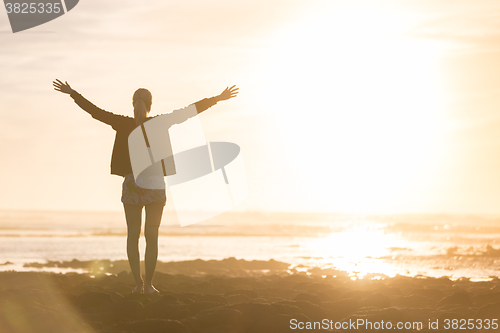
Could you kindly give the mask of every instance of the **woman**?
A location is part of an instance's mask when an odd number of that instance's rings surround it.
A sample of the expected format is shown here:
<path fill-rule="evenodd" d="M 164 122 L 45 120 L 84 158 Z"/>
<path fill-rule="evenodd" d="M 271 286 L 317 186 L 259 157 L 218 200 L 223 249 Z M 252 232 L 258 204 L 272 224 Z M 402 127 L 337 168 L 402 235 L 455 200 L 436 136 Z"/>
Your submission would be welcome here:
<path fill-rule="evenodd" d="M 127 254 L 132 273 L 135 279 L 136 285 L 132 292 L 137 293 L 156 294 L 160 293 L 152 284 L 158 253 L 158 232 L 164 207 L 166 203 L 166 193 L 163 178 L 159 181 L 163 183 L 153 189 L 142 188 L 138 178 L 138 184 L 134 181 L 128 147 L 128 136 L 135 128 L 149 119 L 148 115 L 152 104 L 152 95 L 147 89 L 141 88 L 134 93 L 132 102 L 134 109 L 134 118 L 111 113 L 95 106 L 76 91 L 71 88 L 69 84 L 56 79 L 53 83 L 55 90 L 70 95 L 77 104 L 94 118 L 111 126 L 115 130 L 116 134 L 111 161 L 111 174 L 119 175 L 124 177 L 121 200 L 124 207 L 127 226 Z M 197 112 L 201 113 L 218 102 L 236 97 L 238 89 L 233 86 L 227 88 L 218 96 L 203 99 L 195 103 Z M 145 206 L 146 217 L 145 226 L 146 249 L 145 258 L 145 281 L 141 278 L 140 269 L 140 258 L 138 245 L 141 228 L 142 210 Z M 182 109 L 173 112 L 183 112 Z"/>

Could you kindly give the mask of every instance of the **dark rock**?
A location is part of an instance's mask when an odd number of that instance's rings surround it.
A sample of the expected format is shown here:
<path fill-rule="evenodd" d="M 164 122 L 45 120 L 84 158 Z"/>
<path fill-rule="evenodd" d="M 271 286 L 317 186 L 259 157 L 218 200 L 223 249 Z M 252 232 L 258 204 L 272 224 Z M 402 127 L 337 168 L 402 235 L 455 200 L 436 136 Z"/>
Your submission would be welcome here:
<path fill-rule="evenodd" d="M 360 300 L 358 299 L 361 299 L 366 298 L 368 295 L 374 293 L 370 291 L 358 290 L 350 290 L 341 294 L 338 299 L 340 300 L 343 299 L 352 299 L 352 298 Z"/>
<path fill-rule="evenodd" d="M 241 312 L 235 309 L 225 308 L 216 308 L 202 311 L 195 316 L 198 321 L 199 325 L 203 328 L 207 328 L 217 326 L 241 326 L 243 316 Z"/>
<path fill-rule="evenodd" d="M 458 292 L 451 295 L 445 297 L 438 302 L 437 307 L 441 307 L 446 305 L 453 304 L 460 305 L 468 307 L 472 306 L 472 302 L 468 293 L 464 292 Z"/>
<path fill-rule="evenodd" d="M 199 323 L 197 319 L 196 318 L 191 316 L 192 317 L 189 317 L 179 320 L 183 325 L 187 327 L 190 332 L 201 332 L 201 328 Z"/>
<path fill-rule="evenodd" d="M 181 320 L 192 316 L 192 314 L 190 310 L 186 308 L 180 308 L 168 315 L 167 319 L 177 320 Z"/>
<path fill-rule="evenodd" d="M 119 323 L 112 328 L 116 331 L 120 331 L 138 333 L 166 333 L 164 332 L 173 333 L 187 333 L 189 332 L 186 326 L 185 326 L 180 322 L 176 320 L 152 319 L 147 320 L 130 322 Z"/>
<path fill-rule="evenodd" d="M 309 290 L 309 289 L 313 283 L 310 282 L 309 279 L 306 281 L 300 282 L 294 285 L 291 289 L 297 290 L 301 290 L 305 291 Z"/>
<path fill-rule="evenodd" d="M 249 297 L 250 299 L 258 297 L 258 295 L 255 291 L 248 289 L 240 289 L 236 290 L 232 290 L 225 293 L 224 296 L 237 295 L 245 295 Z"/>
<path fill-rule="evenodd" d="M 421 288 L 417 289 L 414 289 L 413 292 L 410 293 L 410 295 L 413 294 L 421 295 L 429 298 L 438 299 L 442 299 L 445 295 L 445 293 L 441 290 L 434 288 L 430 289 L 426 289 Z"/>
<path fill-rule="evenodd" d="M 241 312 L 243 316 L 242 317 L 244 324 L 255 323 L 266 319 L 278 314 L 278 312 L 275 308 L 268 304 L 254 303 L 241 303 L 239 304 L 235 304 L 228 307 L 229 308 L 237 310 Z"/>
<path fill-rule="evenodd" d="M 275 308 L 279 314 L 288 314 L 299 313 L 302 311 L 296 306 L 295 306 L 288 304 L 278 303 L 274 303 L 270 305 Z"/>
<path fill-rule="evenodd" d="M 178 300 L 186 304 L 188 304 L 192 303 L 197 300 L 198 300 L 201 295 L 197 293 L 187 292 L 188 293 L 183 293 L 175 294 Z"/>
<path fill-rule="evenodd" d="M 397 297 L 392 300 L 392 304 L 395 306 L 412 307 L 425 307 L 429 300 L 430 299 L 426 297 L 421 295 L 413 294 L 413 295 Z"/>
<path fill-rule="evenodd" d="M 199 298 L 200 301 L 215 302 L 219 303 L 228 304 L 229 303 L 225 296 L 220 295 L 208 294 L 207 294 L 205 295 L 201 295 Z"/>
<path fill-rule="evenodd" d="M 447 319 L 451 320 L 455 319 L 459 321 L 462 319 L 469 319 L 462 314 L 456 312 L 450 311 L 449 312 L 445 312 L 441 313 L 438 317 L 439 325 L 440 328 L 444 328 L 445 320 Z"/>
<path fill-rule="evenodd" d="M 472 297 L 473 301 L 478 305 L 493 304 L 500 302 L 500 292 L 488 292 L 490 293 L 486 293 L 478 294 Z"/>
<path fill-rule="evenodd" d="M 294 331 L 296 329 L 291 329 L 291 323 L 295 318 L 295 323 L 302 322 L 310 322 L 310 319 L 306 316 L 299 313 L 293 314 L 279 314 L 266 319 L 260 322 L 257 326 L 256 332 L 263 333 L 282 333 Z"/>
<path fill-rule="evenodd" d="M 383 285 L 378 285 L 374 290 L 375 292 L 379 292 L 387 296 L 399 296 L 403 295 L 403 294 L 400 289 Z"/>
<path fill-rule="evenodd" d="M 182 303 L 187 305 L 195 303 L 196 302 L 192 299 L 188 298 L 184 298 L 183 300 L 182 298 Z"/>
<path fill-rule="evenodd" d="M 144 312 L 147 318 L 156 319 L 170 319 L 170 316 L 176 312 L 182 309 L 188 309 L 188 306 L 183 304 L 177 303 L 169 303 L 160 301 L 155 301 L 151 302 L 145 306 Z"/>
<path fill-rule="evenodd" d="M 121 272 L 117 274 L 117 276 L 120 280 L 125 281 L 133 280 L 132 279 L 130 275 L 129 275 L 127 271 L 121 271 Z"/>
<path fill-rule="evenodd" d="M 83 310 L 91 308 L 96 307 L 107 305 L 114 303 L 112 296 L 108 293 L 100 292 L 87 292 L 78 296 L 73 300 L 76 306 Z"/>
<path fill-rule="evenodd" d="M 324 308 L 332 310 L 334 312 L 339 314 L 339 316 L 343 317 L 348 315 L 360 308 L 360 304 L 358 300 L 354 299 L 343 299 L 345 300 L 341 300 L 334 302 L 325 302 L 322 304 Z"/>
<path fill-rule="evenodd" d="M 125 300 L 124 296 L 115 291 L 107 291 L 107 292 L 111 297 L 114 302 L 123 302 Z"/>
<path fill-rule="evenodd" d="M 306 301 L 287 301 L 283 302 L 279 302 L 274 304 L 281 304 L 290 305 L 298 307 L 301 311 L 299 312 L 303 313 L 314 321 L 319 321 L 326 317 L 326 313 L 324 309 L 319 306 Z"/>
<path fill-rule="evenodd" d="M 301 293 L 294 297 L 293 300 L 298 301 L 307 301 L 316 304 L 320 304 L 322 300 L 318 296 L 311 294 L 305 293 Z"/>
<path fill-rule="evenodd" d="M 474 318 L 483 319 L 495 319 L 500 318 L 500 302 L 498 303 L 485 305 L 478 310 L 474 316 Z"/>
<path fill-rule="evenodd" d="M 142 317 L 144 311 L 144 307 L 142 303 L 136 300 L 127 300 L 122 302 L 114 304 L 112 308 L 114 312 L 123 318 L 129 318 L 138 319 Z"/>
<path fill-rule="evenodd" d="M 360 301 L 361 306 L 372 306 L 380 308 L 387 308 L 391 306 L 391 301 L 389 297 L 380 293 L 374 293 L 376 294 L 371 294 L 367 296 L 367 297 Z"/>
<path fill-rule="evenodd" d="M 210 302 L 200 301 L 187 305 L 187 308 L 194 314 L 195 314 L 201 311 L 213 308 L 220 307 L 226 305 L 226 304 L 214 302 Z"/>
<path fill-rule="evenodd" d="M 145 295 L 134 293 L 129 293 L 124 296 L 125 301 L 126 300 L 137 300 L 141 302 L 141 303 L 145 301 Z"/>
<path fill-rule="evenodd" d="M 165 295 L 161 297 L 160 302 L 167 303 L 179 303 L 179 299 L 173 295 Z"/>
<path fill-rule="evenodd" d="M 369 316 L 370 320 L 379 322 L 382 320 L 386 321 L 403 322 L 407 319 L 405 315 L 401 310 L 394 308 L 389 308 L 385 309 L 379 310 Z"/>
<path fill-rule="evenodd" d="M 330 284 L 325 283 L 321 282 L 314 282 L 309 285 L 308 289 L 310 292 L 313 291 L 319 291 L 323 292 L 326 291 L 333 290 L 333 286 Z"/>

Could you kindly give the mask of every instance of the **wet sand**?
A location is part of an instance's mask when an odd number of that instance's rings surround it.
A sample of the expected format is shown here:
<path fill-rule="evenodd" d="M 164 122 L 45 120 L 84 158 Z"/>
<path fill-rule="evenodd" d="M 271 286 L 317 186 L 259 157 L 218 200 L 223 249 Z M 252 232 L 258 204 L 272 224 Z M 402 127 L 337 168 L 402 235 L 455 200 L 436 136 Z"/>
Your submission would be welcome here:
<path fill-rule="evenodd" d="M 412 329 L 405 331 L 436 332 L 451 332 L 453 327 L 446 329 L 446 319 L 453 320 L 460 326 L 465 322 L 474 326 L 469 332 L 478 331 L 479 321 L 500 319 L 500 280 L 495 277 L 492 281 L 472 282 L 467 279 L 452 280 L 445 278 L 405 277 L 401 276 L 376 280 L 369 279 L 353 280 L 344 273 L 336 271 L 312 270 L 309 275 L 295 271 L 288 271 L 288 264 L 275 261 L 248 261 L 232 259 L 205 261 L 200 260 L 172 263 L 159 263 L 153 284 L 161 291 L 161 295 L 141 295 L 131 294 L 134 283 L 125 261 L 80 262 L 76 260 L 69 262 L 50 262 L 39 266 L 75 267 L 90 269 L 88 274 L 73 273 L 61 274 L 42 272 L 0 272 L 0 333 L 49 332 L 223 332 L 285 332 L 304 331 L 311 332 L 344 331 L 335 329 L 335 323 L 371 322 L 373 329 L 368 326 L 351 327 L 350 331 L 382 332 L 377 323 L 391 324 L 422 322 L 422 330 Z M 438 323 L 440 329 L 427 329 L 429 322 Z M 317 329 L 299 329 L 302 324 L 304 328 L 314 327 L 314 321 Z M 490 328 L 484 332 L 497 331 Z"/>

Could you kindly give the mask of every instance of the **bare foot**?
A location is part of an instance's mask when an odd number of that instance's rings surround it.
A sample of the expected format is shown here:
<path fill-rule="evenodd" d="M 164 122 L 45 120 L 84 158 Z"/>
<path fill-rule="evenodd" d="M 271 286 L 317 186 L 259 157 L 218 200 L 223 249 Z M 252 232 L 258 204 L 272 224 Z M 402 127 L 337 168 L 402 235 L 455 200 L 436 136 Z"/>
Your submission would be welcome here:
<path fill-rule="evenodd" d="M 144 292 L 144 288 L 143 288 L 144 286 L 142 280 L 141 283 L 136 284 L 136 286 L 132 291 L 133 294 L 142 294 Z"/>
<path fill-rule="evenodd" d="M 160 293 L 154 286 L 150 285 L 149 286 L 145 286 L 144 290 L 144 294 L 158 294 Z"/>

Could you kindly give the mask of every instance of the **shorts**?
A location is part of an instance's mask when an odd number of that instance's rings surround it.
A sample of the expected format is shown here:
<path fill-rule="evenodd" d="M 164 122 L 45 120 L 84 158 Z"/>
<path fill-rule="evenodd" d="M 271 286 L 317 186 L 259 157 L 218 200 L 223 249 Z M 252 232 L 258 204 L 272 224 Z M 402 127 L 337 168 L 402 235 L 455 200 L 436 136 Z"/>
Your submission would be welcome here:
<path fill-rule="evenodd" d="M 127 204 L 142 206 L 155 203 L 161 203 L 166 204 L 166 189 L 149 189 L 138 187 L 135 182 L 133 174 L 129 174 L 124 177 L 124 180 L 122 186 L 122 193 L 121 202 Z"/>

